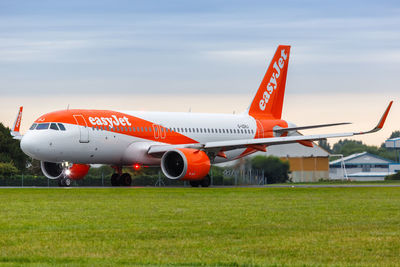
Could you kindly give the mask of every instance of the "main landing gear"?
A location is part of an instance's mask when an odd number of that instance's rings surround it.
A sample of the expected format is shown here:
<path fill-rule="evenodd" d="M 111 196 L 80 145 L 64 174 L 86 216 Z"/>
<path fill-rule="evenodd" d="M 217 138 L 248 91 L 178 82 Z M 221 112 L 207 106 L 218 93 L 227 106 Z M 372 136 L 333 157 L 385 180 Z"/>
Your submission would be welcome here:
<path fill-rule="evenodd" d="M 200 186 L 205 187 L 209 187 L 211 183 L 211 179 L 209 175 L 205 176 L 202 180 L 198 180 L 190 181 L 190 185 L 193 187 L 198 187 Z"/>
<path fill-rule="evenodd" d="M 118 173 L 114 173 L 111 177 L 111 182 L 112 186 L 131 186 L 132 180 L 131 175 L 128 173 L 124 173 L 120 174 Z"/>

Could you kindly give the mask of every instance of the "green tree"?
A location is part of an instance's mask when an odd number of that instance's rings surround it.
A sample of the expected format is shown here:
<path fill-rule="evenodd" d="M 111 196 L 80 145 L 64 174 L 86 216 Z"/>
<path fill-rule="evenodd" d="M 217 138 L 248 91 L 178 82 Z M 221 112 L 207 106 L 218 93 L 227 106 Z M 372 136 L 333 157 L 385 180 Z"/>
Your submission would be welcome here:
<path fill-rule="evenodd" d="M 393 138 L 397 138 L 400 137 L 400 131 L 399 130 L 397 131 L 393 131 L 389 138 L 389 139 Z"/>
<path fill-rule="evenodd" d="M 289 174 L 289 161 L 282 161 L 280 158 L 272 156 L 264 157 L 266 156 L 254 156 L 251 161 L 253 168 L 264 170 L 264 176 L 267 180 L 268 183 L 282 183 L 287 182 L 289 178 L 288 174 Z"/>
<path fill-rule="evenodd" d="M 0 162 L 0 176 L 2 176 L 4 177 L 12 175 L 18 173 L 18 169 L 16 168 L 12 162 L 7 162 L 9 163 L 4 162 Z"/>
<path fill-rule="evenodd" d="M 377 155 L 384 158 L 395 161 L 396 159 L 396 155 L 395 151 L 389 150 L 387 149 L 383 146 L 379 147 L 375 146 L 371 146 L 364 144 L 360 141 L 345 139 L 346 140 L 341 140 L 334 144 L 332 149 L 332 153 L 337 154 L 342 154 L 345 156 L 352 155 L 350 154 L 360 153 L 365 151 L 372 154 Z"/>
<path fill-rule="evenodd" d="M 15 167 L 20 171 L 25 171 L 27 165 L 30 161 L 29 157 L 24 154 L 20 148 L 20 141 L 13 139 L 10 133 L 10 129 L 6 127 L 0 122 L 0 162 L 8 163 L 12 162 Z"/>
<path fill-rule="evenodd" d="M 319 146 L 329 153 L 332 153 L 332 150 L 330 145 L 327 141 L 326 139 L 323 139 L 318 141 L 318 146 Z"/>

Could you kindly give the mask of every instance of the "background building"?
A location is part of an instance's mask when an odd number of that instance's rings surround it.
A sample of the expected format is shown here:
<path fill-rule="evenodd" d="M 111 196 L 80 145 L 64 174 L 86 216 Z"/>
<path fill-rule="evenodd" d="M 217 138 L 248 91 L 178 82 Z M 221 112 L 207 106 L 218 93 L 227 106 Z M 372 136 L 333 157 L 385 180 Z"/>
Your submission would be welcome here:
<path fill-rule="evenodd" d="M 374 181 L 383 180 L 386 176 L 394 173 L 394 169 L 400 169 L 400 165 L 392 161 L 367 152 L 362 152 L 345 157 L 341 159 L 336 160 L 329 163 L 330 168 L 329 177 L 332 179 L 345 179 L 344 171 L 346 171 L 348 178 L 352 180 L 365 181 Z M 341 167 L 344 162 L 345 170 Z"/>

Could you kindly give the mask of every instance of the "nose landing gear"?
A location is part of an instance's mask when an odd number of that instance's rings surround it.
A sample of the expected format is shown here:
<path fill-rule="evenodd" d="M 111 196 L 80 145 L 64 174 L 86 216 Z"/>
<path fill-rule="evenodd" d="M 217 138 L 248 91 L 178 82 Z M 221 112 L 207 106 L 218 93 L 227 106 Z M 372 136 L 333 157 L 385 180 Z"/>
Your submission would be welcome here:
<path fill-rule="evenodd" d="M 62 177 L 58 179 L 58 185 L 61 187 L 67 187 L 71 186 L 72 180 L 70 178 L 66 177 Z"/>

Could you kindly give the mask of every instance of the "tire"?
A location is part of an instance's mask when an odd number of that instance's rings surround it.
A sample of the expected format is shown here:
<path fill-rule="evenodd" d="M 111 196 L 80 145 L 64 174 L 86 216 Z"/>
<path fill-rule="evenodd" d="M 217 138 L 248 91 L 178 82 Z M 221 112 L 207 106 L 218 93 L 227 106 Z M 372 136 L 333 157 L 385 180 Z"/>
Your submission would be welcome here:
<path fill-rule="evenodd" d="M 64 182 L 64 186 L 69 187 L 71 186 L 72 180 L 69 178 L 67 177 L 62 180 L 64 180 L 63 184 Z"/>
<path fill-rule="evenodd" d="M 59 177 L 58 182 L 59 187 L 64 187 L 65 186 L 64 182 L 64 178 L 60 178 Z"/>
<path fill-rule="evenodd" d="M 200 182 L 200 185 L 203 187 L 209 187 L 211 183 L 211 180 L 209 175 L 205 176 Z"/>
<path fill-rule="evenodd" d="M 192 181 L 189 182 L 192 187 L 199 187 L 200 185 L 200 181 L 196 180 Z"/>
<path fill-rule="evenodd" d="M 131 186 L 132 182 L 132 179 L 130 174 L 128 173 L 123 173 L 120 177 L 119 182 L 120 180 L 120 185 L 123 186 Z"/>
<path fill-rule="evenodd" d="M 114 173 L 111 177 L 111 182 L 112 186 L 119 186 L 120 184 L 120 180 L 119 182 L 120 178 L 119 180 L 120 176 L 116 173 Z"/>

